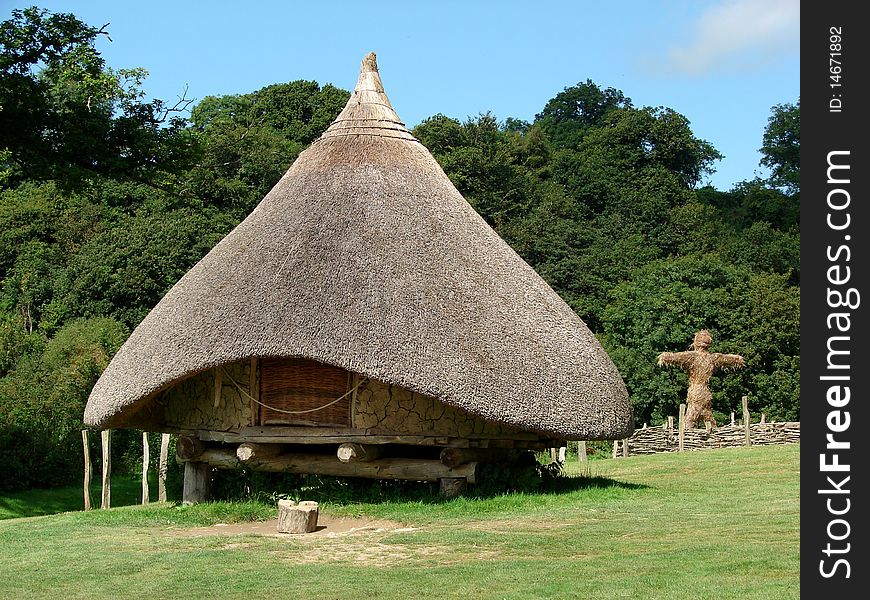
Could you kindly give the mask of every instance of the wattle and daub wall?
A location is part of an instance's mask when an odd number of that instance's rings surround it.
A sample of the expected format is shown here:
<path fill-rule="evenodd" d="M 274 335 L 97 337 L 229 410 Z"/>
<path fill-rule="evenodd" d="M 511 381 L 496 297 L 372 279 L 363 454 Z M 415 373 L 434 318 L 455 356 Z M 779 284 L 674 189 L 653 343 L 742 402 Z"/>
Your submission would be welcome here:
<path fill-rule="evenodd" d="M 347 384 L 340 389 L 312 389 L 310 380 L 306 389 L 297 386 L 289 391 L 296 393 L 295 398 L 282 398 L 265 392 L 271 389 L 268 379 L 261 379 L 261 375 L 268 375 L 261 361 L 248 360 L 231 363 L 205 371 L 178 382 L 145 405 L 136 417 L 137 424 L 148 423 L 149 429 L 196 433 L 200 430 L 231 431 L 253 426 L 283 425 L 300 426 L 345 427 L 376 435 L 389 434 L 469 438 L 506 437 L 519 433 L 526 439 L 529 433 L 518 428 L 481 419 L 461 409 L 449 406 L 434 398 L 373 379 L 364 379 L 346 372 Z M 324 409 L 314 410 L 342 396 L 347 397 Z M 334 367 L 322 366 L 326 370 L 337 371 Z M 282 409 L 296 414 L 282 413 Z"/>

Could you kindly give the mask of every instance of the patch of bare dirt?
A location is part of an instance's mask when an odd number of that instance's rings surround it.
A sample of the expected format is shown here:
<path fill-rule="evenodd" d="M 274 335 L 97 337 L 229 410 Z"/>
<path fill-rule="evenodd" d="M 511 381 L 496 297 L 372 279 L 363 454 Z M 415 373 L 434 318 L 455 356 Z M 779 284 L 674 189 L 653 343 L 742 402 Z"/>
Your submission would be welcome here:
<path fill-rule="evenodd" d="M 385 520 L 375 520 L 362 518 L 336 517 L 321 513 L 318 519 L 318 526 L 315 532 L 304 534 L 284 534 L 277 531 L 277 519 L 258 522 L 249 522 L 229 524 L 217 524 L 212 526 L 173 530 L 167 533 L 172 536 L 187 537 L 228 536 L 250 534 L 274 537 L 297 539 L 327 537 L 338 535 L 349 535 L 368 532 L 410 532 L 416 529 L 403 526 L 401 523 Z"/>

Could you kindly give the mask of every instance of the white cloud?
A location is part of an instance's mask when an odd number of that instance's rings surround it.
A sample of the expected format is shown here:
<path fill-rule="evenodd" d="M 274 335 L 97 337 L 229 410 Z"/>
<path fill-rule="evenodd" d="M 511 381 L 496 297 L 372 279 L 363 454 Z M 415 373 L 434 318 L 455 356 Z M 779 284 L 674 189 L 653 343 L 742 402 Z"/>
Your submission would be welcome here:
<path fill-rule="evenodd" d="M 702 75 L 709 72 L 737 67 L 742 68 L 764 65 L 775 56 L 788 51 L 798 51 L 799 42 L 800 0 L 726 0 L 710 6 L 692 26 L 694 36 L 684 44 L 671 47 L 669 54 L 669 69 L 691 75 Z"/>

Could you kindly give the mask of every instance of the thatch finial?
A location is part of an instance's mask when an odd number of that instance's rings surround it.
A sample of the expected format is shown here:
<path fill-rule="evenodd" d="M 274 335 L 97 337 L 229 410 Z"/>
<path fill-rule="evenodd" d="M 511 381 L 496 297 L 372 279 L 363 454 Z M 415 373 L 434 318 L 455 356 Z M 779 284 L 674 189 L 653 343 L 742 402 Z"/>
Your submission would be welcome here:
<path fill-rule="evenodd" d="M 361 71 L 369 71 L 378 72 L 377 59 L 375 52 L 371 52 L 365 56 L 361 64 Z"/>
<path fill-rule="evenodd" d="M 370 52 L 361 62 L 359 77 L 352 96 L 356 97 L 358 101 L 362 102 L 369 101 L 380 101 L 381 98 L 370 97 L 368 93 L 374 92 L 375 94 L 384 95 L 384 99 L 386 98 L 378 70 L 377 59 L 375 52 Z"/>
<path fill-rule="evenodd" d="M 376 53 L 370 52 L 361 62 L 358 80 L 352 94 L 345 107 L 321 138 L 326 139 L 339 136 L 352 135 L 375 135 L 381 137 L 390 137 L 416 141 L 394 111 L 386 94 L 379 74 Z"/>

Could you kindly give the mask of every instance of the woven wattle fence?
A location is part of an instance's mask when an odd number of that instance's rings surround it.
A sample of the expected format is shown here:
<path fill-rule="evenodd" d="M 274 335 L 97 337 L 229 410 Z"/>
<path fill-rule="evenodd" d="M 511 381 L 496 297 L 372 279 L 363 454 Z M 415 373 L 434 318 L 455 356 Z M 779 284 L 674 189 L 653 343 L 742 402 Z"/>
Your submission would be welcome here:
<path fill-rule="evenodd" d="M 740 447 L 745 445 L 745 427 L 741 425 L 726 425 L 709 430 L 703 429 L 686 429 L 684 433 L 684 450 L 692 450 L 731 447 Z M 678 428 L 665 425 L 636 429 L 634 434 L 627 441 L 629 454 L 651 454 L 663 452 L 674 452 L 679 450 Z M 762 445 L 796 443 L 800 442 L 800 422 L 750 423 L 750 445 Z"/>

